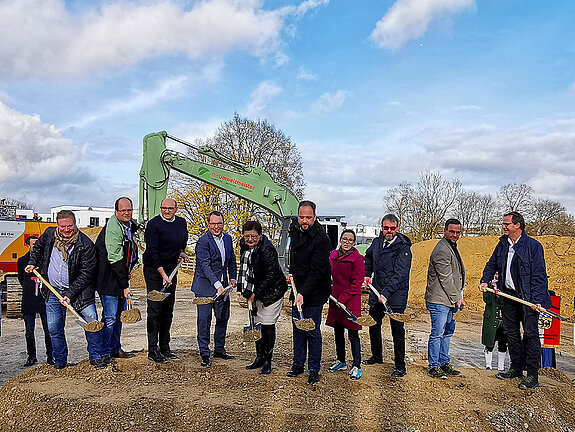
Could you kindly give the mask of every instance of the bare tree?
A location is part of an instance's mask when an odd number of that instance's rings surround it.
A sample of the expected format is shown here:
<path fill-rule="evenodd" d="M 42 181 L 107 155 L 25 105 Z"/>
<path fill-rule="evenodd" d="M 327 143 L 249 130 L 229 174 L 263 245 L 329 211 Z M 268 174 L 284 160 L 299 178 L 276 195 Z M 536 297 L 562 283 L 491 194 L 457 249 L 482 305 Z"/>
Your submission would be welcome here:
<path fill-rule="evenodd" d="M 205 140 L 197 140 L 194 144 L 208 146 L 227 157 L 250 166 L 264 168 L 276 183 L 286 188 L 299 198 L 303 196 L 305 185 L 303 174 L 301 157 L 296 145 L 281 131 L 276 129 L 266 120 L 255 121 L 241 117 L 236 113 L 232 119 L 220 125 L 213 137 Z M 207 229 L 206 212 L 217 209 L 225 215 L 227 224 L 239 240 L 241 225 L 248 219 L 258 219 L 266 229 L 266 234 L 273 239 L 278 236 L 280 224 L 276 216 L 252 203 L 220 190 L 201 181 L 177 174 L 171 180 L 170 189 L 177 198 L 183 215 L 187 220 L 191 238 L 196 238 Z M 189 150 L 189 156 L 194 159 L 235 171 L 235 168 L 204 156 L 200 156 L 193 150 Z"/>
<path fill-rule="evenodd" d="M 460 193 L 461 187 L 460 181 L 456 179 L 444 180 L 439 172 L 421 171 L 418 183 L 414 187 L 409 183 L 401 183 L 398 187 L 391 190 L 386 197 L 387 210 L 398 214 L 401 218 L 405 232 L 409 232 L 415 241 L 430 239 L 436 237 L 446 216 L 453 208 L 455 201 Z"/>
<path fill-rule="evenodd" d="M 498 194 L 499 199 L 501 203 L 501 211 L 504 213 L 515 211 L 521 213 L 525 218 L 529 217 L 530 210 L 533 203 L 533 190 L 530 186 L 523 184 L 510 183 L 501 187 L 501 188 Z"/>
<path fill-rule="evenodd" d="M 536 199 L 533 203 L 532 207 L 531 222 L 528 227 L 528 232 L 534 235 L 544 235 L 555 234 L 558 227 L 557 222 L 560 217 L 564 222 L 566 215 L 565 207 L 558 202 L 547 199 Z"/>
<path fill-rule="evenodd" d="M 492 234 L 496 231 L 497 219 L 498 215 L 496 201 L 492 195 L 484 195 L 471 191 L 462 191 L 457 198 L 454 208 L 454 216 L 460 220 L 464 229 L 464 235 L 487 235 Z"/>

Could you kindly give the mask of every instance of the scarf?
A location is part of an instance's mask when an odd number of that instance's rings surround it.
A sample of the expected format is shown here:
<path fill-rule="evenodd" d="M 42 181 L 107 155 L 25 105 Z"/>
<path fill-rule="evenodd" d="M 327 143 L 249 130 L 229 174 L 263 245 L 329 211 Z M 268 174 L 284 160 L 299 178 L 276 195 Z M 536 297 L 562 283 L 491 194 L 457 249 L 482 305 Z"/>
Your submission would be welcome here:
<path fill-rule="evenodd" d="M 76 228 L 73 235 L 69 238 L 64 237 L 60 234 L 58 229 L 55 230 L 55 241 L 54 245 L 62 254 L 64 262 L 68 260 L 68 250 L 78 241 L 79 237 L 79 230 Z"/>
<path fill-rule="evenodd" d="M 338 250 L 338 260 L 339 260 L 343 259 L 351 254 L 355 249 L 355 247 L 352 247 L 350 250 L 346 251 L 345 251 L 340 247 Z"/>

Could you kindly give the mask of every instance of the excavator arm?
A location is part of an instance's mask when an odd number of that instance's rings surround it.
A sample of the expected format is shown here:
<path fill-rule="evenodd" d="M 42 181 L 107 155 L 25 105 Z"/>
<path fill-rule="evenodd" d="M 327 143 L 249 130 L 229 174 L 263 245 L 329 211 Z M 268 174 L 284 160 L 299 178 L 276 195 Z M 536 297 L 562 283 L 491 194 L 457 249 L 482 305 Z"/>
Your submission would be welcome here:
<path fill-rule="evenodd" d="M 290 191 L 274 182 L 269 174 L 262 168 L 248 166 L 221 155 L 209 147 L 196 147 L 170 135 L 163 131 L 158 133 L 153 133 L 144 137 L 143 159 L 142 167 L 140 171 L 140 222 L 148 220 L 159 214 L 160 203 L 166 196 L 169 176 L 172 169 L 181 173 L 210 184 L 239 197 L 247 200 L 268 210 L 280 218 L 297 215 L 298 200 Z M 185 155 L 166 148 L 166 138 L 170 138 L 196 149 L 198 153 L 208 156 L 225 164 L 233 166 L 238 172 L 191 159 Z"/>
<path fill-rule="evenodd" d="M 159 214 L 160 203 L 166 196 L 170 171 L 173 170 L 210 184 L 262 207 L 276 215 L 282 222 L 278 248 L 281 265 L 285 266 L 285 256 L 288 245 L 288 231 L 291 219 L 297 215 L 299 202 L 296 196 L 287 189 L 274 182 L 269 174 L 262 168 L 249 166 L 220 154 L 212 148 L 194 146 L 178 138 L 168 135 L 165 131 L 145 135 L 143 142 L 143 161 L 140 174 L 139 222 L 146 222 Z M 168 138 L 193 148 L 201 155 L 205 155 L 226 165 L 234 167 L 238 172 L 192 159 L 181 153 L 166 148 L 166 138 Z"/>

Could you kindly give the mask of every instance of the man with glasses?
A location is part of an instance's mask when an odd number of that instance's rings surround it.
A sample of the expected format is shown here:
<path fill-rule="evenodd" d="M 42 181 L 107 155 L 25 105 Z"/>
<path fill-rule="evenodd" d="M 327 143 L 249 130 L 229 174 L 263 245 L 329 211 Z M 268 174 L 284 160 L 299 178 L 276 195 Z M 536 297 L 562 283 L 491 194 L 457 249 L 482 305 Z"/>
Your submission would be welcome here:
<path fill-rule="evenodd" d="M 108 221 L 100 233 L 95 243 L 99 261 L 97 284 L 97 289 L 103 307 L 102 318 L 105 326 L 102 330 L 102 358 L 107 365 L 115 363 L 114 358 L 128 358 L 133 356 L 122 350 L 120 341 L 122 325 L 120 318 L 121 312 L 125 309 L 126 297 L 131 295 L 129 280 L 131 272 L 138 260 L 138 248 L 135 235 L 139 227 L 132 218 L 133 206 L 131 199 L 127 197 L 120 197 L 115 202 L 115 213 Z"/>
<path fill-rule="evenodd" d="M 370 365 L 383 363 L 383 349 L 381 328 L 386 309 L 384 303 L 395 313 L 404 313 L 407 303 L 412 256 L 410 238 L 398 232 L 399 220 L 394 214 L 386 214 L 382 220 L 382 230 L 379 237 L 375 239 L 366 252 L 365 259 L 365 285 L 372 283 L 371 278 L 373 274 L 373 285 L 379 293 L 378 297 L 370 289 L 369 298 L 370 314 L 376 322 L 369 330 L 372 356 L 362 362 L 363 364 Z M 405 352 L 405 334 L 404 323 L 391 319 L 390 324 L 394 347 L 394 366 L 391 376 L 395 378 L 400 378 L 406 375 Z"/>
<path fill-rule="evenodd" d="M 480 290 L 485 291 L 495 274 L 498 273 L 498 284 L 503 292 L 535 304 L 530 308 L 510 299 L 503 298 L 502 318 L 504 331 L 507 338 L 511 362 L 509 369 L 496 375 L 499 379 L 523 378 L 523 369 L 527 370 L 527 377 L 523 379 L 519 385 L 519 389 L 533 389 L 539 387 L 538 372 L 540 365 L 541 349 L 538 326 L 540 307 L 550 308 L 551 304 L 543 248 L 539 242 L 525 234 L 525 221 L 520 213 L 512 211 L 506 214 L 503 219 L 503 235 L 486 265 L 481 279 Z M 523 329 L 523 337 L 521 337 L 520 324 Z"/>
<path fill-rule="evenodd" d="M 214 335 L 214 346 L 213 357 L 226 360 L 236 358 L 225 350 L 225 341 L 228 321 L 230 314 L 230 301 L 228 293 L 225 288 L 229 285 L 236 287 L 237 269 L 236 259 L 231 236 L 223 231 L 224 218 L 220 211 L 212 211 L 208 217 L 208 232 L 201 236 L 196 245 L 196 267 L 191 289 L 197 297 L 212 297 L 216 294 L 220 294 L 213 303 L 197 305 L 197 337 L 201 358 L 201 366 L 211 367 L 210 348 L 210 331 L 212 316 L 212 311 L 216 319 Z"/>
<path fill-rule="evenodd" d="M 178 358 L 170 347 L 170 331 L 173 315 L 177 282 L 177 274 L 170 281 L 169 275 L 176 267 L 180 258 L 186 261 L 189 259 L 185 252 L 188 239 L 187 225 L 185 219 L 176 215 L 177 205 L 174 199 L 166 198 L 160 204 L 161 213 L 149 221 L 146 227 L 145 236 L 146 250 L 143 255 L 143 270 L 147 291 L 161 291 L 164 285 L 168 285 L 165 291 L 170 294 L 162 301 L 147 301 L 148 359 L 157 363 L 165 363 L 170 359 L 174 360 Z"/>
<path fill-rule="evenodd" d="M 463 290 L 465 286 L 465 269 L 457 247 L 457 242 L 461 234 L 461 223 L 456 219 L 449 219 L 445 222 L 444 235 L 431 253 L 427 279 L 427 284 L 425 296 L 426 306 L 430 313 L 431 319 L 431 331 L 428 343 L 428 360 L 429 364 L 428 373 L 433 378 L 445 379 L 449 376 L 456 376 L 462 373 L 453 368 L 450 363 L 449 351 L 451 338 L 454 332 L 456 323 L 454 316 L 456 312 L 464 307 Z"/>
<path fill-rule="evenodd" d="M 65 335 L 65 323 L 67 310 L 63 303 L 70 304 L 85 318 L 97 320 L 97 312 L 95 304 L 95 274 L 97 259 L 94 245 L 88 236 L 78 230 L 74 213 L 69 210 L 60 210 L 56 217 L 57 227 L 49 227 L 39 238 L 30 254 L 30 260 L 24 271 L 31 274 L 36 267 L 39 272 L 64 298 L 60 301 L 47 287 L 43 286 L 41 292 L 46 301 L 46 311 L 48 326 L 52 344 L 52 352 L 55 369 L 62 369 L 67 366 L 68 354 L 68 347 Z M 106 367 L 101 355 L 101 331 L 95 332 L 85 331 L 90 363 L 94 368 L 99 369 Z"/>

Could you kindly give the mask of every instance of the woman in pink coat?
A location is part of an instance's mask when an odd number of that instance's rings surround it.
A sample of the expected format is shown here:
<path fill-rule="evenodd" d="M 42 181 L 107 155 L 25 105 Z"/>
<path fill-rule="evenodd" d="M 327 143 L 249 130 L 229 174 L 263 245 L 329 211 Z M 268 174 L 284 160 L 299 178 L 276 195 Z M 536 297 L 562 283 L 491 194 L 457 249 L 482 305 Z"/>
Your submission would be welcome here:
<path fill-rule="evenodd" d="M 332 252 L 330 256 L 330 261 L 332 272 L 332 294 L 338 302 L 346 306 L 357 316 L 361 316 L 361 288 L 365 273 L 363 256 L 355 248 L 355 233 L 351 230 L 344 230 L 340 240 L 340 248 Z M 334 328 L 337 359 L 329 369 L 331 371 L 338 371 L 347 370 L 344 329 L 348 328 L 348 336 L 351 346 L 353 361 L 349 376 L 353 379 L 359 379 L 361 375 L 361 346 L 358 332 L 362 327 L 352 322 L 346 312 L 334 302 L 330 301 L 326 324 Z"/>

